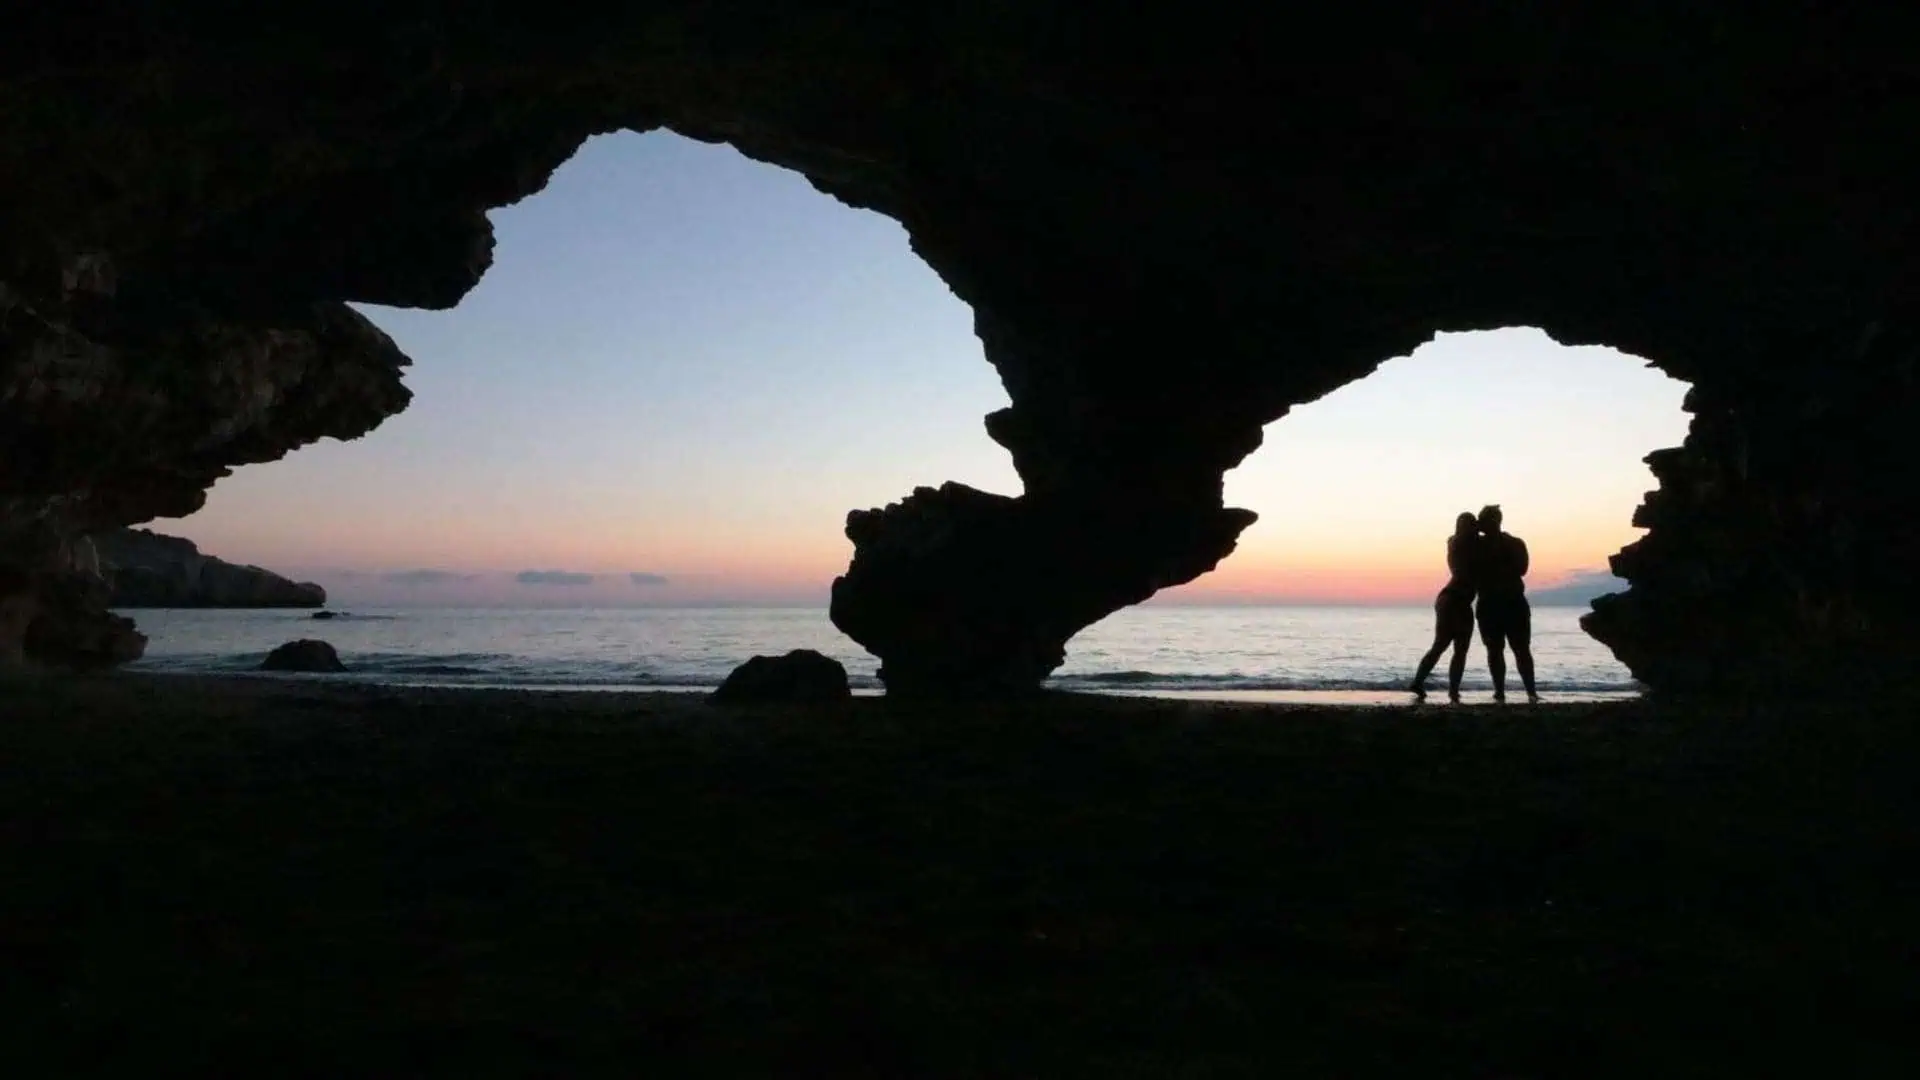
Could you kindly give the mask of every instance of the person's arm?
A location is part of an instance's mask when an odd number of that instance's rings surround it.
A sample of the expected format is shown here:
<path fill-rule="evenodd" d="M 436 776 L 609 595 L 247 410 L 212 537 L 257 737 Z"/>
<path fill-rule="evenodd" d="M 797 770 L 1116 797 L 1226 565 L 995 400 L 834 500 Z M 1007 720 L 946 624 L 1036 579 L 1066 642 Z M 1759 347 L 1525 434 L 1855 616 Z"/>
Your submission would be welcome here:
<path fill-rule="evenodd" d="M 1516 537 L 1513 542 L 1515 554 L 1517 575 L 1524 578 L 1529 570 L 1529 555 L 1527 547 L 1523 540 Z"/>

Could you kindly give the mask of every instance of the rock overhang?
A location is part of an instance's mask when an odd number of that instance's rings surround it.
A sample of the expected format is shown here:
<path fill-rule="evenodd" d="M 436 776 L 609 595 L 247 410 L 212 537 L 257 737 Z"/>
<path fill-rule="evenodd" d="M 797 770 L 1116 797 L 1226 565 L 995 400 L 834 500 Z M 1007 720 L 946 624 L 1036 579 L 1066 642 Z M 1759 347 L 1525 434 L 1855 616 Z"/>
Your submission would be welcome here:
<path fill-rule="evenodd" d="M 530 195 L 591 134 L 665 126 L 801 172 L 829 195 L 900 219 L 917 251 L 975 311 L 982 341 L 1013 401 L 990 422 L 1027 484 L 1011 515 L 1024 522 L 1093 518 L 1126 533 L 1190 535 L 1189 551 L 1144 543 L 1130 569 L 1103 564 L 1105 603 L 1124 604 L 1219 556 L 1219 476 L 1258 445 L 1259 427 L 1441 331 L 1538 324 L 1566 343 L 1607 343 L 1647 357 L 1695 386 L 1715 419 L 1684 450 L 1700 469 L 1735 478 L 1732 455 L 1759 424 L 1796 467 L 1736 478 L 1750 488 L 1729 504 L 1695 476 L 1686 516 L 1648 509 L 1657 535 L 1626 558 L 1643 616 L 1597 613 L 1596 631 L 1616 645 L 1694 609 L 1716 612 L 1725 654 L 1843 625 L 1905 626 L 1834 562 L 1892 566 L 1899 519 L 1913 475 L 1909 453 L 1833 453 L 1834 440 L 1868 440 L 1914 392 L 1898 375 L 1920 284 L 1911 195 L 1920 179 L 1903 140 L 1920 116 L 1915 76 L 1900 54 L 1915 17 L 1897 11 L 1847 17 L 1574 3 L 1531 13 L 1495 5 L 1349 5 L 1304 19 L 1156 4 L 1096 15 L 1065 3 L 934 5 L 888 14 L 855 4 L 645 3 L 590 19 L 551 5 L 392 3 L 359 20 L 335 6 L 283 4 L 273 19 L 233 20 L 212 4 L 45 6 L 16 24 L 0 89 L 0 507 L 0 545 L 31 575 L 59 548 L 18 538 L 126 524 L 190 509 L 219 474 L 326 436 L 355 437 L 405 405 L 399 350 L 355 323 L 345 301 L 447 307 L 473 286 L 492 256 L 486 210 Z M 915 601 L 962 622 L 1060 624 L 992 582 L 1028 572 L 978 560 L 981 575 Z M 1782 566 L 1691 593 L 1678 584 L 1716 531 L 1748 535 Z M 835 593 L 842 624 L 886 624 L 888 598 L 850 584 Z M 1758 524 L 1817 484 L 1842 494 L 1790 531 Z M 1797 387 L 1852 423 L 1842 431 L 1779 405 Z M 1838 528 L 1868 537 L 1868 556 L 1838 554 L 1806 538 Z M 894 667 L 886 639 L 861 638 Z"/>

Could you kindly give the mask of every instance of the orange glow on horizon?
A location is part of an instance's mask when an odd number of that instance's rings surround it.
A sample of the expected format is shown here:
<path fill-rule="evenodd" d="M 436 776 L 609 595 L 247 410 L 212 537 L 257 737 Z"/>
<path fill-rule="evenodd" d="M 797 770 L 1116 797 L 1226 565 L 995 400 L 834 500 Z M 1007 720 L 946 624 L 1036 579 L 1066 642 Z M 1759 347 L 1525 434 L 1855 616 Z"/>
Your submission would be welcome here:
<path fill-rule="evenodd" d="M 1231 559 L 1214 572 L 1184 586 L 1163 591 L 1154 599 L 1166 602 L 1202 604 L 1415 605 L 1429 603 L 1448 578 L 1444 563 L 1420 568 L 1397 566 L 1330 566 L 1314 567 L 1235 564 Z M 1530 588 L 1539 589 L 1561 584 L 1577 572 L 1594 566 L 1547 567 L 1536 564 L 1528 578 Z"/>
<path fill-rule="evenodd" d="M 663 574 L 674 587 L 667 597 L 691 593 L 758 594 L 789 599 L 815 596 L 824 599 L 833 579 L 846 571 L 852 552 L 844 541 L 835 552 L 788 550 L 779 558 L 714 551 L 690 558 L 583 558 L 580 550 L 516 563 L 425 559 L 377 566 L 343 567 L 338 563 L 286 567 L 290 571 L 319 574 L 324 566 L 370 576 L 403 569 L 429 568 L 469 574 L 505 587 L 519 570 L 563 570 L 594 575 L 601 585 L 620 595 L 630 572 Z M 1159 592 L 1155 601 L 1184 604 L 1419 605 L 1429 603 L 1448 575 L 1438 550 L 1402 559 L 1344 563 L 1328 559 L 1287 561 L 1247 550 L 1227 559 L 1219 568 L 1189 584 Z M 1574 574 L 1604 565 L 1604 557 L 1573 564 L 1543 562 L 1537 555 L 1528 582 L 1536 590 L 1561 583 Z"/>

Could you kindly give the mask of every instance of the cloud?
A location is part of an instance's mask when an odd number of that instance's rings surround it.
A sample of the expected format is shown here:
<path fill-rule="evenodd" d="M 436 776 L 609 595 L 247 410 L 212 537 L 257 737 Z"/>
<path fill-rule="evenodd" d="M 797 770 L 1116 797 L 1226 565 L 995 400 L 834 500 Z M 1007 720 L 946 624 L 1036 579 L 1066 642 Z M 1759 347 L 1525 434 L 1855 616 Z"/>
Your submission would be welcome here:
<path fill-rule="evenodd" d="M 432 585 L 475 580 L 475 575 L 435 569 L 414 569 L 410 570 L 388 572 L 381 575 L 381 580 L 387 583 L 405 585 Z"/>
<path fill-rule="evenodd" d="M 647 572 L 633 572 L 628 575 L 632 583 L 637 586 L 663 586 L 669 584 L 669 579 L 665 576 L 660 574 Z"/>
<path fill-rule="evenodd" d="M 583 586 L 592 584 L 595 579 L 594 575 L 560 570 L 524 570 L 515 576 L 516 582 L 522 585 L 545 586 Z"/>

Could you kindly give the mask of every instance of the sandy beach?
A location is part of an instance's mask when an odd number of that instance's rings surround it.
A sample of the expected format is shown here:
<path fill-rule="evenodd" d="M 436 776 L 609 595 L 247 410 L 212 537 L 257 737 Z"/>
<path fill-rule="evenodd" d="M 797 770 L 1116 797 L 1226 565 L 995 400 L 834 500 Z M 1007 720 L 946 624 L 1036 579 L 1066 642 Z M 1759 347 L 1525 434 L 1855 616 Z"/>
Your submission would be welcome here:
<path fill-rule="evenodd" d="M 559 1071 L 590 1062 L 678 1074 L 885 1076 L 1586 1075 L 1790 1072 L 1805 1060 L 1830 1075 L 1910 1064 L 1920 901 L 1919 745 L 1910 710 L 1632 704 L 1347 709 L 1058 696 L 1012 705 L 930 707 L 863 698 L 833 709 L 719 711 L 693 695 L 420 690 L 124 675 L 0 682 L 0 950 L 10 1044 L 69 1057 L 60 1068 L 129 1061 L 328 1074 Z"/>

